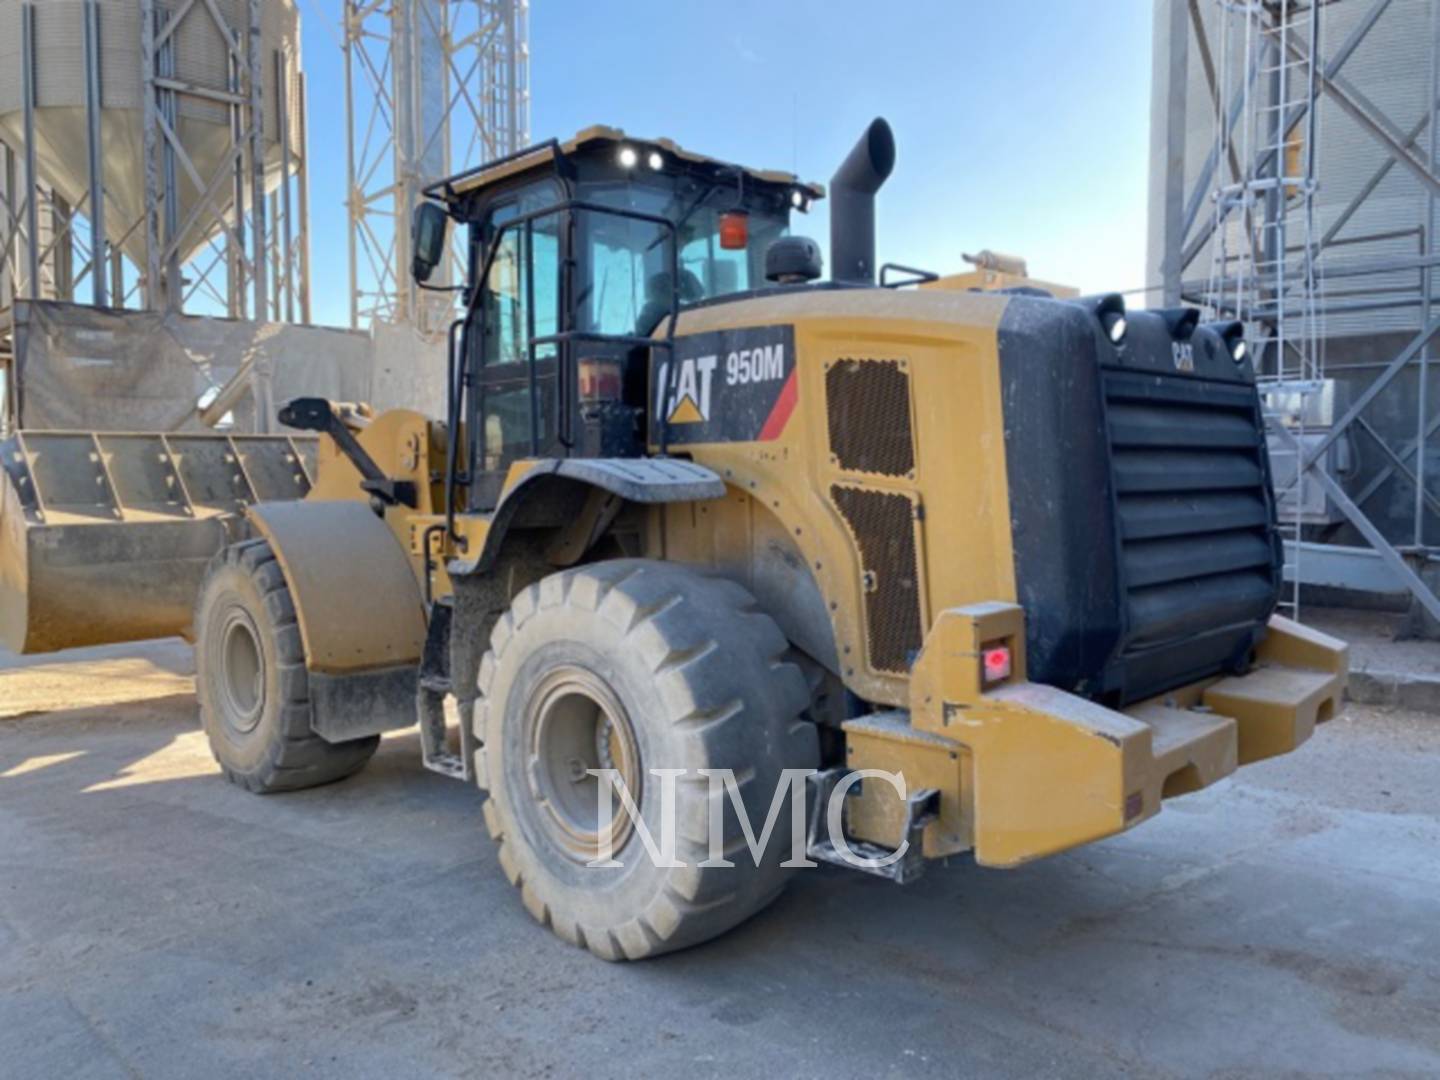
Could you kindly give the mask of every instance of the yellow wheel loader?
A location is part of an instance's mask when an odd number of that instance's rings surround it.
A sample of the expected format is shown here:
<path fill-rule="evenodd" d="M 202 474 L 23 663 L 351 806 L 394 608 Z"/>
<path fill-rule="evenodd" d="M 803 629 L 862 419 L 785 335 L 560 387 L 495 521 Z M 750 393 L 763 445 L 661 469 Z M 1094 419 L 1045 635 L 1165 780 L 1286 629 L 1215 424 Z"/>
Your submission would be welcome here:
<path fill-rule="evenodd" d="M 427 287 L 454 289 L 461 313 L 451 329 L 446 418 L 391 411 L 360 427 L 323 399 L 290 402 L 281 420 L 320 439 L 315 478 L 304 500 L 259 501 L 244 508 L 246 538 L 221 550 L 199 590 L 193 621 L 203 725 L 227 777 L 259 793 L 321 784 L 362 768 L 384 732 L 418 725 L 425 766 L 478 784 L 501 865 L 535 919 L 606 959 L 646 957 L 713 938 L 765 907 L 799 865 L 834 861 L 904 883 L 935 859 L 969 852 L 982 866 L 1010 867 L 1125 831 L 1244 764 L 1293 750 L 1339 708 L 1348 662 L 1343 644 L 1276 615 L 1282 557 L 1252 361 L 1239 323 L 1199 323 L 1196 310 L 1127 311 L 1119 295 L 1080 297 L 1030 282 L 1001 256 L 957 276 L 875 264 L 874 199 L 895 161 L 891 129 L 876 120 L 824 190 L 787 174 L 748 169 L 604 127 L 540 144 L 435 185 L 413 220 L 414 277 Z M 790 234 L 791 218 L 828 194 L 832 206 L 829 280 L 814 242 Z M 463 230 L 463 270 L 453 270 L 451 225 Z"/>

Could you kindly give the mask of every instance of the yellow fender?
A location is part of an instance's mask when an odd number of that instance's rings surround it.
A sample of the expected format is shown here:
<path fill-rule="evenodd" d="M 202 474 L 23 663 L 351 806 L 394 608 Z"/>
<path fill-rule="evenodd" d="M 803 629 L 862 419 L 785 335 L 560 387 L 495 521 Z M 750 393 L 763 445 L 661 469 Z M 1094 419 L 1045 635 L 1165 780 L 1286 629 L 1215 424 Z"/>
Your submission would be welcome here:
<path fill-rule="evenodd" d="M 247 513 L 257 533 L 270 543 L 290 587 L 307 660 L 314 731 L 330 741 L 342 741 L 414 724 L 418 671 L 426 636 L 426 618 L 420 589 L 407 557 L 391 529 L 362 502 L 346 500 L 256 504 Z"/>

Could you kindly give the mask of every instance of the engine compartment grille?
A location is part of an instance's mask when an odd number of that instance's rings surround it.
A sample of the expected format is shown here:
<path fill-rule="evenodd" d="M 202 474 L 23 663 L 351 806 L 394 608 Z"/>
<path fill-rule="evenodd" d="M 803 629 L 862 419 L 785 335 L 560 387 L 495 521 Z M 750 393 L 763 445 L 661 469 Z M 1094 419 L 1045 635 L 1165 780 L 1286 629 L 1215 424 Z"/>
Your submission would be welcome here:
<path fill-rule="evenodd" d="M 1155 650 L 1177 641 L 1266 618 L 1274 602 L 1280 566 L 1272 530 L 1262 427 L 1252 386 L 1112 369 L 1102 373 L 1120 544 L 1120 567 L 1129 618 L 1122 652 L 1128 656 Z"/>
<path fill-rule="evenodd" d="M 920 590 L 921 578 L 915 532 L 915 503 L 910 495 L 838 485 L 831 485 L 831 498 L 852 532 L 861 558 L 867 639 L 866 650 L 870 666 L 878 672 L 906 673 L 923 644 L 924 628 Z"/>
<path fill-rule="evenodd" d="M 826 392 L 829 445 L 836 464 L 845 471 L 904 477 L 913 473 L 915 462 L 910 406 L 910 377 L 903 360 L 839 359 L 826 370 Z"/>

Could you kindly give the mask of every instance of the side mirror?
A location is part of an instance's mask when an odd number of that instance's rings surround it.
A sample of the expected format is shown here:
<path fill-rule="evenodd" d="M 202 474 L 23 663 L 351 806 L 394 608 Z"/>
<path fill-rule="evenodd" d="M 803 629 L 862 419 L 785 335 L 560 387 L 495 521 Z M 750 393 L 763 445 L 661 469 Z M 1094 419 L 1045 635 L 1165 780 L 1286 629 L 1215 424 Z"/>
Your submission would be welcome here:
<path fill-rule="evenodd" d="M 426 282 L 444 257 L 448 225 L 448 215 L 440 205 L 429 201 L 420 203 L 415 209 L 412 227 L 412 275 L 418 283 Z"/>

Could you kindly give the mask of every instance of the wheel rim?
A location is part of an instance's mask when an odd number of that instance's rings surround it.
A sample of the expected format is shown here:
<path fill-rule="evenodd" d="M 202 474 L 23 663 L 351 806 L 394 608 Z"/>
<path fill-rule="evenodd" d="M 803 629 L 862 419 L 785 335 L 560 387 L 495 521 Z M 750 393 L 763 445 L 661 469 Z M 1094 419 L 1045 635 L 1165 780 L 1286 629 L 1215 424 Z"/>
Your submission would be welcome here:
<path fill-rule="evenodd" d="M 265 660 L 257 629 L 249 614 L 242 609 L 235 608 L 226 614 L 220 637 L 220 690 L 226 707 L 222 710 L 225 723 L 238 733 L 247 734 L 257 727 L 265 705 Z"/>
<path fill-rule="evenodd" d="M 601 779 L 589 774 L 589 769 L 615 769 L 639 808 L 642 772 L 633 729 L 620 701 L 603 679 L 583 668 L 568 666 L 551 671 L 539 682 L 528 700 L 525 715 L 531 793 L 540 809 L 539 823 L 556 847 L 577 862 L 592 862 L 607 852 L 619 853 L 633 830 L 632 820 L 621 802 L 612 792 L 609 813 L 600 812 Z"/>

